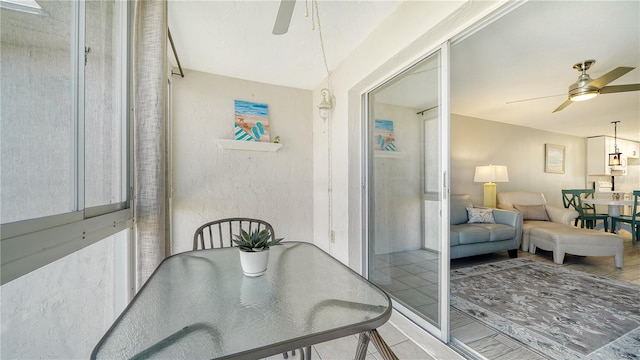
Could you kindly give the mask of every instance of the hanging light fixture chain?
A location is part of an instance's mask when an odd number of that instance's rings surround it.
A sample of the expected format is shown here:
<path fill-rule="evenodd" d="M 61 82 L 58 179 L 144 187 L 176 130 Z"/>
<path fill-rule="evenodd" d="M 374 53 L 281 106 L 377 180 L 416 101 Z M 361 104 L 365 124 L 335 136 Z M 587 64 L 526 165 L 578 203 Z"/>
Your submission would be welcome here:
<path fill-rule="evenodd" d="M 331 249 L 335 239 L 333 227 L 333 193 L 332 154 L 332 128 L 331 117 L 329 114 L 327 126 L 327 169 L 327 217 L 329 248 Z M 318 0 L 312 0 L 312 29 L 315 30 L 315 24 L 316 20 L 323 59 L 324 66 L 327 74 L 327 93 L 328 99 L 325 99 L 323 92 L 323 103 L 327 102 L 329 106 L 329 112 L 333 107 L 334 102 L 331 73 L 328 66 L 320 18 L 318 4 Z"/>
<path fill-rule="evenodd" d="M 318 0 L 312 0 L 312 4 L 313 6 L 312 11 L 312 15 L 314 12 L 317 22 L 318 26 L 318 30 L 321 48 L 325 69 L 327 73 L 328 79 L 328 87 L 331 94 L 333 93 L 332 88 L 331 73 L 329 69 L 327 60 L 322 31 L 318 6 Z"/>
<path fill-rule="evenodd" d="M 614 151 L 617 152 L 618 152 L 617 139 L 617 123 L 621 122 L 619 121 L 612 121 L 612 122 L 614 125 Z"/>

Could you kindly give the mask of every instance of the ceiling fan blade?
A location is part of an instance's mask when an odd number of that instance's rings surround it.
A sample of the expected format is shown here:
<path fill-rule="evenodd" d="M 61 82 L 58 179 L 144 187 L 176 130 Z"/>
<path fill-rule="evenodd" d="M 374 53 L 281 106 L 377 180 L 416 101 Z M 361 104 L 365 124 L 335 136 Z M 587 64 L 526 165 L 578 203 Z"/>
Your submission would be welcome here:
<path fill-rule="evenodd" d="M 621 92 L 636 91 L 640 91 L 640 84 L 630 84 L 626 85 L 621 85 L 607 86 L 600 89 L 600 94 L 616 93 Z"/>
<path fill-rule="evenodd" d="M 545 96 L 533 98 L 524 99 L 509 101 L 505 103 L 507 104 L 511 104 L 520 102 L 524 102 L 529 101 L 542 99 L 561 96 L 566 96 L 566 93 L 562 93 L 564 94 L 560 94 Z"/>
<path fill-rule="evenodd" d="M 557 112 L 565 108 L 573 102 L 569 99 L 566 100 L 566 101 L 562 103 L 559 107 L 554 110 L 553 113 Z"/>
<path fill-rule="evenodd" d="M 590 82 L 589 85 L 594 87 L 601 88 L 613 81 L 624 75 L 634 69 L 634 67 L 619 67 L 615 69 Z"/>
<path fill-rule="evenodd" d="M 275 23 L 273 29 L 272 33 L 275 35 L 280 35 L 285 34 L 288 30 L 291 20 L 296 1 L 297 0 L 281 0 Z"/>

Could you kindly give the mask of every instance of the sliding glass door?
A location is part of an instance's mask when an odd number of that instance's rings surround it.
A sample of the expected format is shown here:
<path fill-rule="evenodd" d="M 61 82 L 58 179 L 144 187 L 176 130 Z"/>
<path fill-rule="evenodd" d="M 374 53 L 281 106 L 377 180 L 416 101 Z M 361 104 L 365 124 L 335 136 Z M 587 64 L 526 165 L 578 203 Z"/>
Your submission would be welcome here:
<path fill-rule="evenodd" d="M 395 308 L 434 335 L 448 343 L 448 282 L 449 264 L 448 241 L 448 224 L 448 108 L 447 45 L 374 89 L 366 97 L 368 121 L 368 218 L 367 262 L 369 279 L 387 291 L 394 301 Z"/>

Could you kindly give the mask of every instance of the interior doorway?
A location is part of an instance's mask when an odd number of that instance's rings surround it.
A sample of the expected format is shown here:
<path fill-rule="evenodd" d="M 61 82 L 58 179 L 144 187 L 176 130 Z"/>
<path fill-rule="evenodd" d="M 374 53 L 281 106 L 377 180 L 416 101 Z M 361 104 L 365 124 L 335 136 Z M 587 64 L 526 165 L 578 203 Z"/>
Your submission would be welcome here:
<path fill-rule="evenodd" d="M 394 308 L 443 341 L 448 343 L 448 227 L 443 226 L 444 221 L 448 222 L 448 208 L 446 174 L 448 167 L 448 115 L 446 99 L 446 65 L 446 49 L 440 49 L 381 85 L 367 94 L 369 159 L 368 186 L 368 235 L 367 250 L 369 279 L 387 291 L 394 301 Z"/>

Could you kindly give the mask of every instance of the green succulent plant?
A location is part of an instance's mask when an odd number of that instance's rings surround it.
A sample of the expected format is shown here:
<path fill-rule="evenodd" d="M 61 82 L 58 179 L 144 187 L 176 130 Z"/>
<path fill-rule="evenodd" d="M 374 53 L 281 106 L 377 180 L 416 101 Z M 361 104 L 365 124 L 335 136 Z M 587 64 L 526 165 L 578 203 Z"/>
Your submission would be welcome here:
<path fill-rule="evenodd" d="M 250 252 L 255 252 L 269 249 L 272 246 L 279 245 L 283 238 L 276 239 L 274 240 L 270 240 L 271 236 L 270 232 L 265 229 L 261 231 L 256 230 L 250 234 L 245 231 L 246 230 L 241 230 L 240 234 L 234 236 L 233 242 L 243 251 Z"/>

